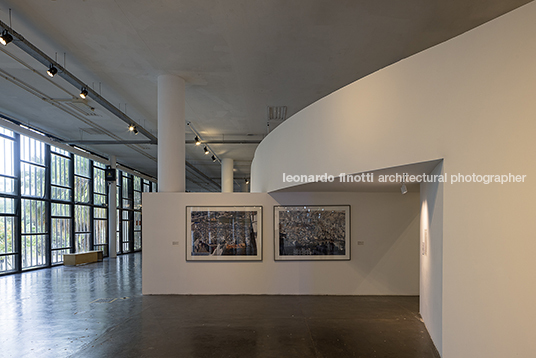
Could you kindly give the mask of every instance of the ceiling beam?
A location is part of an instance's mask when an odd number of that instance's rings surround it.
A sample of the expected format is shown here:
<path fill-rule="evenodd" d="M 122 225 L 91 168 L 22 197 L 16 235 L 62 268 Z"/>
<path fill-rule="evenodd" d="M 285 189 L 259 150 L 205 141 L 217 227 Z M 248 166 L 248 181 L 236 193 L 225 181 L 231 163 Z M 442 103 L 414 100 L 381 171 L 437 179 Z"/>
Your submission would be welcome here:
<path fill-rule="evenodd" d="M 260 140 L 214 140 L 216 141 L 210 140 L 204 140 L 206 141 L 201 140 L 201 145 L 206 144 L 216 144 L 216 145 L 220 144 L 224 145 L 231 144 L 258 144 L 262 141 Z M 188 144 L 195 144 L 195 140 L 186 140 L 185 143 Z"/>
<path fill-rule="evenodd" d="M 153 142 L 149 140 L 95 140 L 81 140 L 77 141 L 65 141 L 66 144 L 73 145 L 107 145 L 128 144 L 153 144 Z"/>

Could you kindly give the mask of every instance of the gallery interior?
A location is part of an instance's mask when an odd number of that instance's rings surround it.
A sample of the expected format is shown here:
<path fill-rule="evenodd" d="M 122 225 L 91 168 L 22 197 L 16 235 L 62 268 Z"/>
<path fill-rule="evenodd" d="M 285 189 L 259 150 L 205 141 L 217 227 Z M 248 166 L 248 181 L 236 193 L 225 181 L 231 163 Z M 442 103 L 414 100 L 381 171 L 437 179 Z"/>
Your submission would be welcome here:
<path fill-rule="evenodd" d="M 313 0 L 309 2 L 181 0 L 132 1 L 0 0 L 0 327 L 0 356 L 13 357 L 204 357 L 208 356 L 261 357 L 532 357 L 536 349 L 533 337 L 536 234 L 535 100 L 536 3 L 524 0 L 452 1 L 444 4 L 421 1 L 348 2 Z M 104 260 L 70 267 L 66 259 L 103 251 Z"/>

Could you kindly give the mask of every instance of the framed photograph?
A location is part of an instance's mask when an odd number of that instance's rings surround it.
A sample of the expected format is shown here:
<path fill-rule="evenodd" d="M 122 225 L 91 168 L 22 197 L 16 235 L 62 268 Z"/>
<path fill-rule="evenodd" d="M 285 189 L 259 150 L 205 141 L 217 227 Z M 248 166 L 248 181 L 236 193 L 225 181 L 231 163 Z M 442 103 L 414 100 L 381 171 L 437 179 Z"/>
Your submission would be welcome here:
<path fill-rule="evenodd" d="M 341 206 L 274 206 L 274 224 L 275 260 L 350 260 L 350 205 Z"/>
<path fill-rule="evenodd" d="M 188 261 L 198 260 L 211 261 L 244 260 L 262 260 L 262 206 L 245 206 L 243 207 L 187 207 L 187 222 L 186 249 Z"/>

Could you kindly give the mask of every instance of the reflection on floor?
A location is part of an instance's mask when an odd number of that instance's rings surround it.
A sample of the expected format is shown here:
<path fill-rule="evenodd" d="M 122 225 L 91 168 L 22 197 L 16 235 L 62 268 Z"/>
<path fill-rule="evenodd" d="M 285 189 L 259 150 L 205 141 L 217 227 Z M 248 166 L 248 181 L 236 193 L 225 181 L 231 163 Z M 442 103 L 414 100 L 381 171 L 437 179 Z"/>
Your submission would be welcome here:
<path fill-rule="evenodd" d="M 59 267 L 0 277 L 0 357 L 75 357 L 79 358 L 136 357 L 358 357 L 434 358 L 439 357 L 418 315 L 418 297 L 278 296 L 141 296 L 141 254 L 132 254 L 98 263 L 75 267 Z"/>

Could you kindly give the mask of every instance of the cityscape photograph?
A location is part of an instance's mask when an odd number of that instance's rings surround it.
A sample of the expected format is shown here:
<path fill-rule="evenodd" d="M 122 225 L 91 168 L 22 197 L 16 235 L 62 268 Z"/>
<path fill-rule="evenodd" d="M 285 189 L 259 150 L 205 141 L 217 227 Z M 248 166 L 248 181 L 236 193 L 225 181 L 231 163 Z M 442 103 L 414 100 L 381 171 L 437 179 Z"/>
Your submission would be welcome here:
<path fill-rule="evenodd" d="M 347 252 L 347 212 L 350 207 L 276 207 L 276 218 L 278 217 L 276 232 L 276 239 L 278 237 L 279 257 L 286 256 L 345 256 Z"/>
<path fill-rule="evenodd" d="M 191 251 L 191 256 L 257 256 L 258 252 L 258 247 L 257 236 L 259 212 L 256 210 L 191 210 L 190 217 L 191 222 L 190 229 Z"/>

